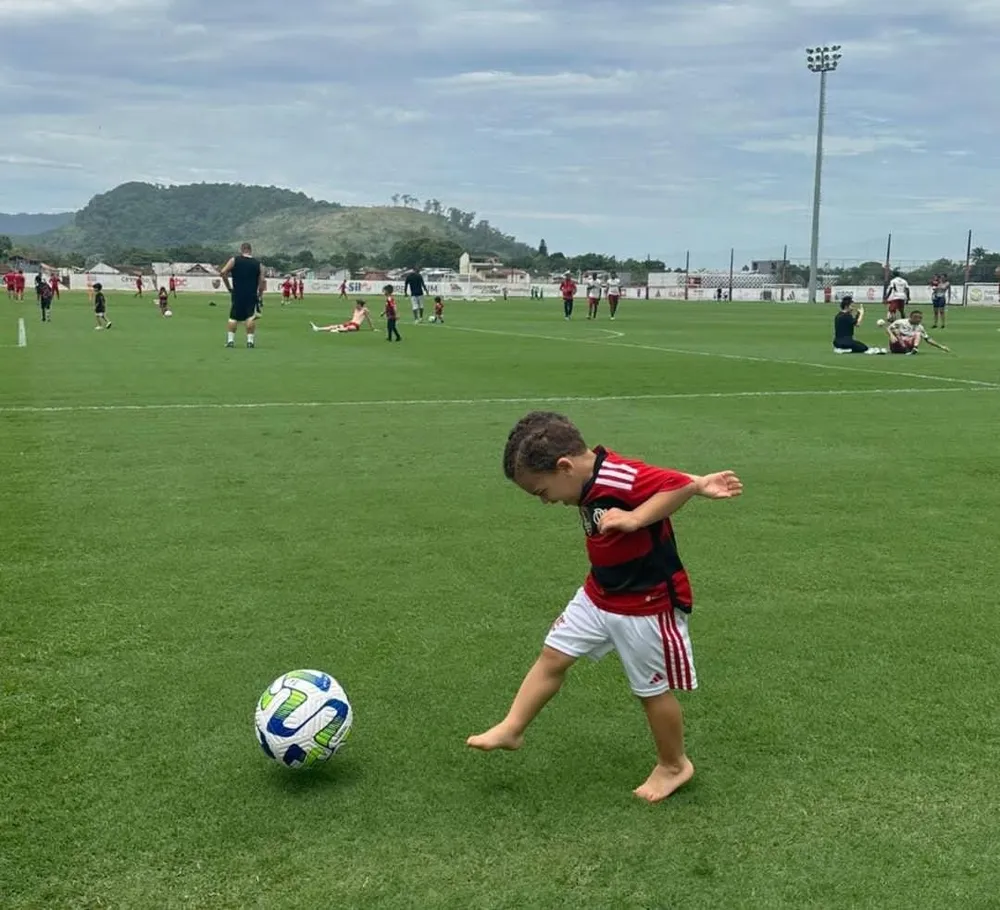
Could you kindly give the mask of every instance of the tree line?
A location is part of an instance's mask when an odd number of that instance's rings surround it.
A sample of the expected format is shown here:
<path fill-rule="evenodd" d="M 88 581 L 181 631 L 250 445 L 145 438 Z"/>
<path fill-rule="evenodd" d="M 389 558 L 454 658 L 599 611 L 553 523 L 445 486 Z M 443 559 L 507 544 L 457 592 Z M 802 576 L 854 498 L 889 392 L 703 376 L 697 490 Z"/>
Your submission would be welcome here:
<path fill-rule="evenodd" d="M 421 232 L 399 239 L 386 254 L 374 255 L 348 250 L 333 254 L 318 253 L 308 249 L 262 257 L 268 266 L 281 273 L 316 269 L 347 270 L 354 274 L 370 269 L 395 269 L 415 266 L 457 268 L 463 251 L 480 258 L 495 255 L 489 248 L 467 249 L 462 243 Z M 19 248 L 7 235 L 0 235 L 0 262 L 34 258 L 60 268 L 84 268 L 94 265 L 99 258 L 118 266 L 137 269 L 148 268 L 152 262 L 203 262 L 221 265 L 234 253 L 229 247 L 195 244 L 151 248 L 135 246 L 109 249 L 102 257 L 86 256 L 81 253 Z M 632 280 L 643 280 L 651 272 L 673 271 L 683 273 L 684 267 L 668 267 L 664 261 L 651 258 L 618 258 L 597 253 L 568 256 L 560 252 L 550 253 L 543 238 L 535 251 L 503 258 L 504 267 L 526 270 L 532 274 L 545 275 L 569 271 L 574 274 L 593 272 L 631 275 Z M 868 261 L 855 266 L 821 266 L 820 273 L 841 285 L 878 285 L 884 282 L 885 265 L 876 261 Z M 928 284 L 935 275 L 946 274 L 954 284 L 964 283 L 966 263 L 942 257 L 930 263 L 900 271 L 913 284 Z M 1000 253 L 978 247 L 972 251 L 969 280 L 975 283 L 993 283 L 1000 267 Z M 808 280 L 808 267 L 789 261 L 776 277 L 787 283 L 805 285 Z M 466 221 L 474 218 L 474 213 L 459 212 L 452 217 Z"/>

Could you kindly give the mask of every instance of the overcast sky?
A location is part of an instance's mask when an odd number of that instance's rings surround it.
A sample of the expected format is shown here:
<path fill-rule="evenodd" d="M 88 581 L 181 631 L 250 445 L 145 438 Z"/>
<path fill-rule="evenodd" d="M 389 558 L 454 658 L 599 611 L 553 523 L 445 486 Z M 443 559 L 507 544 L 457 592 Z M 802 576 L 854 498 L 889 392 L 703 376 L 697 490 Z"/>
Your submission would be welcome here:
<path fill-rule="evenodd" d="M 695 264 L 718 264 L 735 244 L 738 261 L 779 257 L 786 242 L 792 258 L 808 256 L 818 78 L 805 69 L 803 48 L 819 41 L 844 44 L 842 67 L 830 80 L 822 252 L 825 258 L 881 257 L 891 229 L 896 260 L 962 255 L 969 227 L 983 246 L 1000 248 L 1000 186 L 995 178 L 1000 146 L 1000 0 L 528 0 L 0 0 L 4 53 L 0 62 L 0 109 L 5 112 L 0 157 L 0 211 L 70 210 L 123 181 L 274 183 L 347 204 L 381 204 L 401 192 L 470 210 L 535 246 L 544 236 L 551 251 L 646 255 L 681 263 L 688 248 Z"/>

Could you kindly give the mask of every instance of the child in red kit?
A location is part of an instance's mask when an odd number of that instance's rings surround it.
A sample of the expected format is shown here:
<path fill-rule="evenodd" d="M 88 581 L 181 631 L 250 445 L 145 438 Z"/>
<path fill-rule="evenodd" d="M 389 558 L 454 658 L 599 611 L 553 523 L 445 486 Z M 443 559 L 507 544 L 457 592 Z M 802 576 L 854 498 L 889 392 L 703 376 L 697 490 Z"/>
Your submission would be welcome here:
<path fill-rule="evenodd" d="M 467 745 L 484 751 L 520 749 L 526 729 L 561 687 L 568 669 L 583 655 L 595 660 L 617 650 L 632 690 L 642 703 L 658 759 L 648 779 L 633 794 L 649 803 L 663 800 L 693 777 L 694 767 L 685 752 L 682 709 L 672 690 L 693 690 L 697 684 L 687 620 L 693 604 L 690 582 L 679 556 L 670 517 L 694 496 L 726 500 L 742 494 L 742 483 L 731 470 L 697 477 L 620 456 L 600 446 L 589 448 L 577 427 L 565 416 L 549 412 L 532 412 L 521 419 L 508 436 L 504 454 L 504 475 L 544 503 L 562 503 L 580 509 L 591 568 L 584 582 L 550 630 L 539 658 L 525 677 L 504 720 L 485 733 L 467 738 Z"/>

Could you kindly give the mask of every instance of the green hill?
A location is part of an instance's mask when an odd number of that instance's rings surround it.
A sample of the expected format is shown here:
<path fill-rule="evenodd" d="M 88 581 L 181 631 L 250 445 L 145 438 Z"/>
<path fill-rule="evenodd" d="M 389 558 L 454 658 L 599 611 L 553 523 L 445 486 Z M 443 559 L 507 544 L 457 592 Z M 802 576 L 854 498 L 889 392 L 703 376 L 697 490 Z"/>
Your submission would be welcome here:
<path fill-rule="evenodd" d="M 452 243 L 474 254 L 490 252 L 503 257 L 529 257 L 535 251 L 482 221 L 475 223 L 475 214 L 443 208 L 435 201 L 426 203 L 426 211 L 408 207 L 345 207 L 281 188 L 224 184 L 199 184 L 165 187 L 133 182 L 94 197 L 67 225 L 17 240 L 24 248 L 109 257 L 127 250 L 163 251 L 194 246 L 227 250 L 248 239 L 262 255 L 291 254 L 310 249 L 317 258 L 341 257 L 351 252 L 372 259 L 386 256 L 396 243 L 419 236 Z"/>

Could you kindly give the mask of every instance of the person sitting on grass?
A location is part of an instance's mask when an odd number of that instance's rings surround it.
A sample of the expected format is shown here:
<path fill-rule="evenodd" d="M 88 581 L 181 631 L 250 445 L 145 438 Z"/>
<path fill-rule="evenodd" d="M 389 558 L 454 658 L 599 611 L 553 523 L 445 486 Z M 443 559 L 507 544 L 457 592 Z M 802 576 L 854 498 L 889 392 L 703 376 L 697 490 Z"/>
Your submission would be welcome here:
<path fill-rule="evenodd" d="M 922 323 L 923 316 L 921 310 L 912 310 L 908 317 L 898 319 L 887 325 L 882 319 L 877 325 L 886 329 L 890 341 L 889 348 L 890 354 L 912 355 L 918 353 L 921 343 L 924 342 L 945 352 L 951 352 L 948 347 L 937 342 L 930 336 Z"/>
<path fill-rule="evenodd" d="M 362 324 L 366 322 L 374 332 L 375 328 L 364 300 L 357 300 L 354 311 L 349 321 L 339 324 L 332 324 L 324 326 L 318 326 L 311 322 L 310 326 L 314 332 L 342 333 L 355 332 L 359 331 Z"/>
<path fill-rule="evenodd" d="M 834 318 L 834 334 L 833 345 L 835 353 L 851 353 L 877 355 L 888 353 L 885 348 L 872 348 L 854 338 L 854 331 L 861 326 L 865 314 L 863 305 L 855 307 L 852 295 L 845 295 L 840 304 L 840 310 Z"/>

